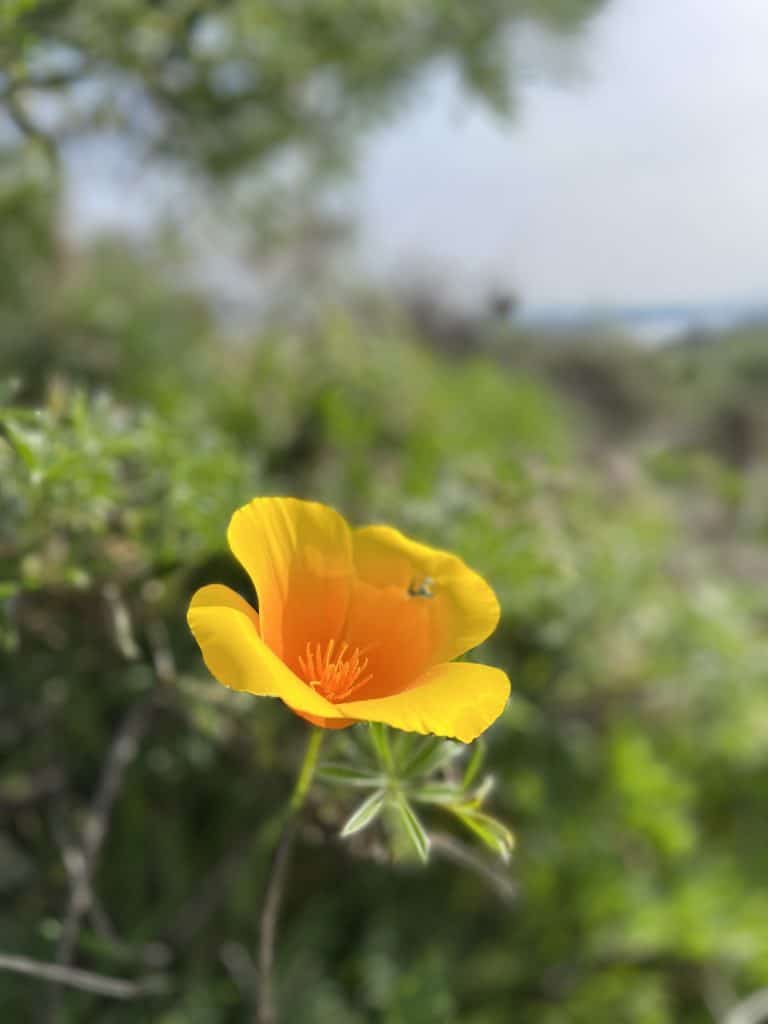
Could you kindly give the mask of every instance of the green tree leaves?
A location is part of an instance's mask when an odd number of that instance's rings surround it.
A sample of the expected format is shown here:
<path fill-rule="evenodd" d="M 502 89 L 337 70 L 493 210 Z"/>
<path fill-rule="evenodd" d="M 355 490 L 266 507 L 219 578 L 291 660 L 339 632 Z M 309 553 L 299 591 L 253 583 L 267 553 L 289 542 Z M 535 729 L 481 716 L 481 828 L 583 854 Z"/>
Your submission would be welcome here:
<path fill-rule="evenodd" d="M 501 109 L 506 106 L 514 73 L 504 38 L 508 24 L 521 17 L 539 19 L 552 28 L 567 30 L 601 4 L 599 0 L 581 0 L 576 6 L 557 0 L 537 0 L 522 5 L 514 0 L 496 0 L 471 6 L 451 0 L 415 0 L 409 3 L 362 0 L 346 6 L 331 0 L 302 0 L 287 5 L 273 0 L 230 0 L 214 5 L 194 0 L 166 0 L 159 4 L 141 0 L 106 0 L 96 5 L 73 2 L 39 3 L 34 0 L 6 0 L 0 25 L 0 63 L 15 65 L 14 95 L 23 104 L 36 95 L 57 96 L 57 120 L 50 130 L 53 139 L 115 126 L 136 146 L 190 161 L 213 175 L 231 175 L 290 147 L 310 152 L 316 163 L 334 166 L 365 122 L 386 112 L 429 62 L 448 58 L 458 63 L 467 86 Z"/>

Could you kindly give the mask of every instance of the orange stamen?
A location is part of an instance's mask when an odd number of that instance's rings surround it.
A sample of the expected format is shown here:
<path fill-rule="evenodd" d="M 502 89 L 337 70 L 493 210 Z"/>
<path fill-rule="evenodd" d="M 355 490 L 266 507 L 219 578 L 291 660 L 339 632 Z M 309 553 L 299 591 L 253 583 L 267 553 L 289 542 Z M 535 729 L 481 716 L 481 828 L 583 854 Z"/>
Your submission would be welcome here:
<path fill-rule="evenodd" d="M 363 651 L 356 647 L 350 652 L 349 644 L 345 641 L 341 643 L 334 656 L 335 640 L 330 639 L 324 651 L 320 643 L 307 642 L 305 654 L 298 659 L 301 670 L 307 682 L 323 696 L 334 703 L 341 702 L 372 679 L 372 673 L 364 674 L 369 662 Z"/>

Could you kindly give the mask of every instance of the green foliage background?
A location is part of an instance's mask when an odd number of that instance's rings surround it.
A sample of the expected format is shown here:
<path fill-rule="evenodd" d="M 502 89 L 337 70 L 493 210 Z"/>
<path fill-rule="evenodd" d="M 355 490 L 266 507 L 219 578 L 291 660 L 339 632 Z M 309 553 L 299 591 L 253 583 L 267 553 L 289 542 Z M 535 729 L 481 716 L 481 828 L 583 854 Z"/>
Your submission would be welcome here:
<path fill-rule="evenodd" d="M 253 952 L 273 819 L 289 792 L 307 727 L 278 703 L 230 693 L 209 680 L 183 619 L 190 594 L 202 582 L 227 581 L 248 595 L 248 583 L 225 549 L 225 528 L 233 508 L 257 494 L 288 493 L 331 502 L 355 522 L 387 521 L 429 542 L 457 551 L 494 584 L 504 617 L 481 659 L 505 667 L 514 683 L 511 705 L 488 736 L 487 763 L 497 778 L 492 807 L 513 827 L 519 845 L 508 869 L 517 895 L 504 903 L 487 876 L 436 856 L 427 869 L 389 858 L 378 832 L 342 844 L 336 833 L 353 805 L 341 790 L 317 788 L 294 861 L 278 950 L 278 990 L 284 1020 L 320 1024 L 594 1024 L 706 1024 L 768 980 L 768 891 L 766 887 L 768 748 L 767 569 L 768 337 L 756 328 L 645 353 L 611 340 L 542 341 L 507 327 L 478 322 L 463 356 L 446 355 L 439 336 L 423 337 L 404 313 L 356 302 L 324 308 L 300 324 L 274 322 L 235 342 L 223 334 L 201 298 L 174 280 L 165 250 L 138 251 L 120 239 L 69 248 L 56 227 L 57 191 L 35 154 L 8 150 L 0 187 L 0 374 L 0 603 L 2 608 L 0 724 L 0 951 L 54 960 L 68 894 L 66 850 L 81 829 L 114 734 L 130 710 L 152 695 L 152 715 L 116 801 L 94 880 L 98 903 L 85 918 L 76 963 L 121 978 L 161 972 L 170 985 L 165 993 L 123 1004 L 68 990 L 60 997 L 57 1020 L 213 1024 L 244 1020 L 249 1000 L 247 958 Z M 42 1019 L 51 999 L 41 982 L 0 973 L 0 1009 L 7 1020 Z M 18 31 L 18 18 L 70 14 L 73 4 L 15 3 L 4 31 Z M 437 810 L 426 822 L 436 832 L 452 830 Z"/>

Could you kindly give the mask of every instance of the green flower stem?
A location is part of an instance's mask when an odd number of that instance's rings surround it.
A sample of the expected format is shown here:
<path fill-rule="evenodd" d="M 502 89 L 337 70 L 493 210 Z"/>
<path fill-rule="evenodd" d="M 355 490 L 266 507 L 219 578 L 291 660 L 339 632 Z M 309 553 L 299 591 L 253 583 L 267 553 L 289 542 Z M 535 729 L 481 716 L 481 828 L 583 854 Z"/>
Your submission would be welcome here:
<path fill-rule="evenodd" d="M 301 810 L 314 777 L 325 732 L 319 728 L 313 727 L 310 734 L 301 766 L 289 803 L 289 814 L 296 814 Z"/>
<path fill-rule="evenodd" d="M 258 977 L 255 998 L 255 1024 L 277 1024 L 278 1019 L 275 1007 L 273 984 L 275 939 L 282 897 L 291 853 L 297 830 L 298 821 L 314 776 L 324 735 L 324 730 L 312 727 L 295 785 L 282 819 L 282 827 L 273 853 L 267 881 L 259 925 L 258 962 Z"/>

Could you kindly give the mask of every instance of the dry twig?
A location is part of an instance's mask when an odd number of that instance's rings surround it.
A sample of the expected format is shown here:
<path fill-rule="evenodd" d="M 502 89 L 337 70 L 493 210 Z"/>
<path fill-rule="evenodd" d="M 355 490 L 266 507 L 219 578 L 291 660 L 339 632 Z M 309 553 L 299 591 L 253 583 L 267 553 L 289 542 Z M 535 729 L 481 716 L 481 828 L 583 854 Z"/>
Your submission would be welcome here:
<path fill-rule="evenodd" d="M 437 854 L 452 862 L 473 872 L 486 881 L 505 905 L 511 905 L 517 901 L 519 895 L 517 883 L 506 872 L 464 843 L 449 834 L 440 832 L 430 832 L 431 849 Z"/>
<path fill-rule="evenodd" d="M 723 1024 L 761 1024 L 768 1019 L 768 988 L 759 990 L 740 1002 L 727 1013 L 723 1020 Z"/>
<path fill-rule="evenodd" d="M 256 1024 L 277 1024 L 273 988 L 274 952 L 277 924 L 279 917 L 286 877 L 297 829 L 297 818 L 293 815 L 287 822 L 282 832 L 271 862 L 259 927 L 258 960 L 258 984 L 256 1006 Z"/>
<path fill-rule="evenodd" d="M 85 821 L 80 846 L 67 850 L 67 859 L 71 882 L 70 896 L 57 949 L 56 963 L 67 968 L 73 960 L 84 916 L 92 905 L 92 881 L 109 824 L 113 807 L 127 769 L 135 757 L 142 739 L 149 725 L 156 700 L 154 692 L 134 704 L 125 717 L 113 738 L 105 758 L 98 787 Z M 49 1019 L 55 1019 L 58 1004 L 55 986 L 49 1008 Z M 57 986 L 56 978 L 50 978 Z"/>
<path fill-rule="evenodd" d="M 148 976 L 134 981 L 117 978 L 59 964 L 41 962 L 27 957 L 0 953 L 0 970 L 12 972 L 47 981 L 54 984 L 66 986 L 99 995 L 125 1000 L 166 992 L 169 986 L 166 978 L 160 975 Z"/>

